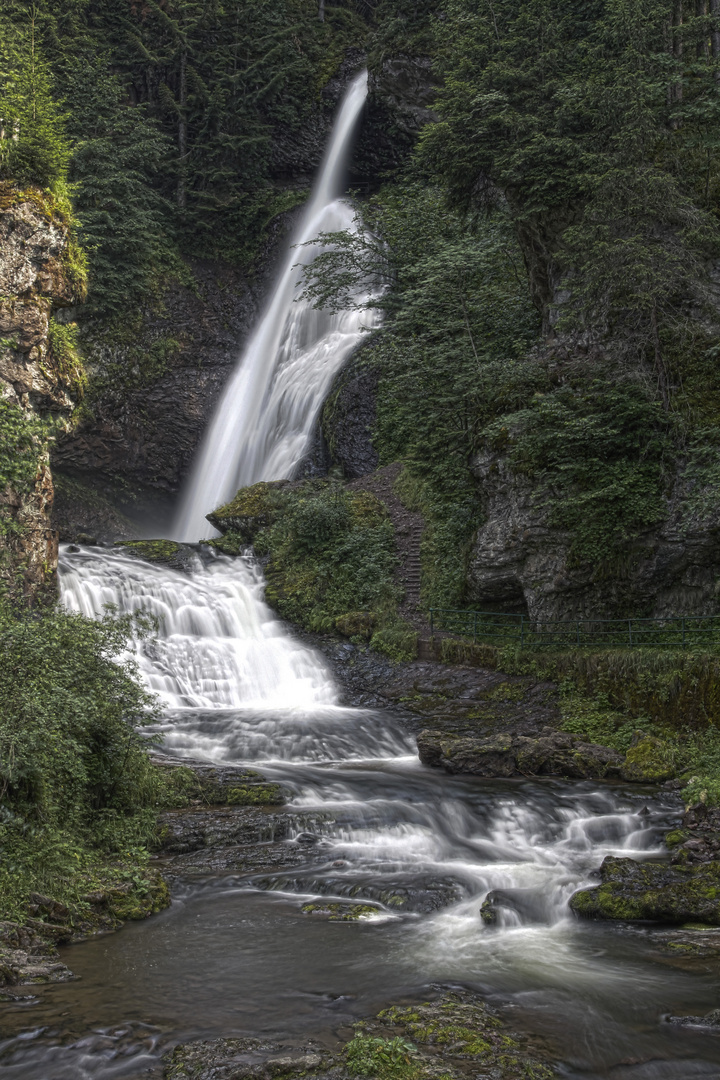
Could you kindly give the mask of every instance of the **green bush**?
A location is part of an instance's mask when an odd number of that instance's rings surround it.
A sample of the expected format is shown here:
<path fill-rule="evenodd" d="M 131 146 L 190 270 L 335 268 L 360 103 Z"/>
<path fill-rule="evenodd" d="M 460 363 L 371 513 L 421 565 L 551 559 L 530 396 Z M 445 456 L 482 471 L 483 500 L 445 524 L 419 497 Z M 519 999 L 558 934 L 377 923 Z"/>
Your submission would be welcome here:
<path fill-rule="evenodd" d="M 142 868 L 154 833 L 156 809 L 170 801 L 170 784 L 147 756 L 148 740 L 139 730 L 156 716 L 153 698 L 140 686 L 132 663 L 122 657 L 132 630 L 130 619 L 107 616 L 97 622 L 56 609 L 40 614 L 16 609 L 0 600 L 0 769 L 0 915 L 17 914 L 24 896 L 33 889 L 67 900 L 76 897 L 81 883 L 92 870 L 117 860 Z"/>
<path fill-rule="evenodd" d="M 310 481 L 301 485 L 273 492 L 274 505 L 269 524 L 259 528 L 252 538 L 258 554 L 271 556 L 267 571 L 267 599 L 285 617 L 313 631 L 330 632 L 344 625 L 341 618 L 352 615 L 352 626 L 362 612 L 368 615 L 363 624 L 379 626 L 396 618 L 398 592 L 394 580 L 394 570 L 397 563 L 392 525 L 381 502 L 369 493 L 349 491 L 335 481 Z M 224 507 L 213 516 L 216 521 L 223 522 Z M 256 519 L 259 524 L 269 517 L 260 514 Z M 230 507 L 237 505 L 242 492 Z M 237 520 L 251 521 L 247 516 Z"/>

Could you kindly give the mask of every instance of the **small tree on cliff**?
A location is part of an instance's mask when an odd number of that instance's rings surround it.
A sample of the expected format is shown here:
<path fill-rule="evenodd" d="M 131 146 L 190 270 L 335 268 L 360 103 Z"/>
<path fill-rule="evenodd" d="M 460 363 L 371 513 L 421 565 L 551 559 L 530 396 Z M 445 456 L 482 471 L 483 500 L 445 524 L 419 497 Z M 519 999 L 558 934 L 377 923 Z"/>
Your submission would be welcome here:
<path fill-rule="evenodd" d="M 47 187 L 64 178 L 70 153 L 70 146 L 64 132 L 63 116 L 53 96 L 51 72 L 38 47 L 37 11 L 34 6 L 24 13 L 12 10 L 0 18 L 0 178 L 33 183 Z"/>

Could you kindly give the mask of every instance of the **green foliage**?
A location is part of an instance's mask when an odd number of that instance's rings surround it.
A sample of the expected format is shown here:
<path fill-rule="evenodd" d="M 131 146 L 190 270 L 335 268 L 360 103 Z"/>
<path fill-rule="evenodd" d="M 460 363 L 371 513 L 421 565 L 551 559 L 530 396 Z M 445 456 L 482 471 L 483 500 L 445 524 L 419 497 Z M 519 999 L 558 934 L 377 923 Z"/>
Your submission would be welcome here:
<path fill-rule="evenodd" d="M 78 335 L 78 327 L 76 323 L 58 323 L 56 319 L 51 318 L 48 328 L 48 343 L 53 372 L 60 377 L 61 381 L 76 392 L 82 394 L 87 382 L 87 376 L 79 350 Z"/>
<path fill-rule="evenodd" d="M 156 808 L 168 800 L 169 785 L 147 757 L 147 740 L 138 730 L 154 718 L 154 700 L 141 688 L 131 661 L 121 659 L 132 629 L 130 619 L 109 616 L 97 621 L 55 610 L 39 614 L 16 610 L 4 601 L 0 605 L 0 649 L 4 658 L 0 676 L 0 798 L 3 808 L 0 824 L 0 892 L 4 914 L 16 909 L 26 891 L 38 888 L 60 898 L 74 897 L 86 876 L 114 859 L 143 866 L 153 833 Z"/>
<path fill-rule="evenodd" d="M 565 385 L 550 394 L 536 394 L 526 408 L 497 419 L 485 429 L 489 444 L 506 449 L 512 469 L 533 479 L 545 495 L 549 524 L 571 532 L 570 557 L 576 564 L 592 563 L 600 574 L 609 561 L 631 550 L 632 541 L 660 519 L 665 509 L 664 491 L 665 465 L 673 451 L 663 411 L 632 383 L 609 385 L 598 380 L 573 389 Z"/>
<path fill-rule="evenodd" d="M 424 513 L 428 526 L 423 542 L 423 601 L 431 606 L 457 606 L 464 600 L 467 555 L 479 515 L 477 491 L 471 468 L 489 420 L 547 385 L 547 374 L 539 364 L 522 359 L 538 329 L 518 251 L 507 217 L 501 212 L 482 220 L 468 220 L 447 209 L 442 189 L 416 180 L 409 180 L 384 188 L 363 211 L 374 233 L 334 234 L 325 238 L 333 246 L 316 260 L 306 274 L 305 294 L 320 307 L 344 307 L 359 283 L 389 281 L 392 288 L 379 292 L 371 304 L 384 310 L 385 323 L 363 351 L 364 362 L 379 370 L 377 427 L 373 440 L 383 464 L 402 459 L 408 464 L 397 492 L 407 505 Z"/>
<path fill-rule="evenodd" d="M 417 633 L 403 624 L 386 626 L 379 629 L 373 634 L 370 640 L 370 644 L 373 649 L 387 656 L 395 662 L 409 662 L 417 658 L 417 645 L 418 637 Z"/>
<path fill-rule="evenodd" d="M 334 481 L 312 481 L 295 488 L 276 492 L 273 521 L 254 536 L 257 554 L 269 554 L 271 558 L 267 571 L 267 598 L 283 616 L 315 631 L 332 631 L 339 616 L 364 611 L 372 612 L 376 622 L 394 621 L 397 599 L 393 571 L 396 562 L 393 528 L 380 502 L 368 493 L 348 491 Z"/>
<path fill-rule="evenodd" d="M 25 494 L 32 490 L 42 460 L 46 453 L 49 425 L 29 411 L 4 399 L 0 399 L 0 493 L 9 487 L 19 494 Z M 5 536 L 19 528 L 5 503 L 0 510 L 0 537 Z"/>
<path fill-rule="evenodd" d="M 55 97 L 52 74 L 40 46 L 40 28 L 36 8 L 10 2 L 0 17 L 0 178 L 49 187 L 65 178 L 71 145 L 64 130 L 64 119 Z"/>
<path fill-rule="evenodd" d="M 418 1075 L 419 1069 L 412 1057 L 417 1048 L 407 1040 L 400 1036 L 387 1039 L 358 1034 L 346 1045 L 345 1052 L 348 1070 L 353 1076 L 368 1077 L 376 1077 L 380 1080 L 411 1080 Z"/>
<path fill-rule="evenodd" d="M 456 203 L 464 207 L 506 199 L 528 259 L 533 293 L 548 331 L 553 327 L 551 308 L 558 305 L 565 324 L 602 334 L 608 347 L 630 365 L 650 365 L 666 408 L 670 403 L 670 380 L 664 346 L 687 325 L 682 306 L 687 295 L 701 293 L 702 262 L 718 243 L 710 199 L 720 172 L 717 140 L 710 133 L 719 98 L 705 19 L 685 12 L 679 26 L 671 0 L 627 0 L 581 9 L 565 0 L 551 6 L 533 2 L 484 4 L 474 0 L 448 0 L 446 19 L 437 24 L 438 58 L 444 81 L 438 103 L 442 121 L 423 132 L 423 158 L 446 181 Z M 699 146 L 704 157 L 704 191 L 699 199 L 696 167 Z M 558 276 L 566 276 L 567 295 L 557 295 Z"/>

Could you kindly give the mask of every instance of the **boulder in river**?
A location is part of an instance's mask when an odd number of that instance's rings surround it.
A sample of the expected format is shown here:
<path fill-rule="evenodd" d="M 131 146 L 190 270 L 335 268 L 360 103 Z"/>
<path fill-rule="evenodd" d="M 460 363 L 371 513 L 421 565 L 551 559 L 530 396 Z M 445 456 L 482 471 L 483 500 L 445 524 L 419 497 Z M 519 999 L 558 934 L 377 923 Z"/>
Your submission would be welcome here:
<path fill-rule="evenodd" d="M 594 779 L 618 775 L 624 757 L 613 749 L 586 742 L 571 734 L 544 729 L 538 737 L 516 736 L 501 734 L 478 738 L 470 736 L 457 737 L 444 732 L 427 730 L 421 732 L 417 739 L 420 759 L 424 764 L 443 768 L 450 773 L 466 773 L 487 777 L 509 777 L 519 775 L 550 775 L 581 779 Z"/>
<path fill-rule="evenodd" d="M 720 862 L 710 862 L 697 865 L 679 865 L 650 861 L 641 863 L 629 858 L 606 857 L 600 869 L 600 885 L 578 891 L 570 899 L 570 907 L 578 915 L 588 918 L 637 921 L 654 921 L 679 924 L 693 922 L 716 926 L 720 925 Z"/>

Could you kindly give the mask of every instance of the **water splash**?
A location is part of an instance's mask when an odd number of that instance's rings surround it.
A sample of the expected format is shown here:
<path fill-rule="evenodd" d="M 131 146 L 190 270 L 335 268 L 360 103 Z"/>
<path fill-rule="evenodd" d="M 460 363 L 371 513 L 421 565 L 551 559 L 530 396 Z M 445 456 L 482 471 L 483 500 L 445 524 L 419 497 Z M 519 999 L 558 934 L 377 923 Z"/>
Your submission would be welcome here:
<path fill-rule="evenodd" d="M 367 72 L 362 73 L 351 84 L 339 112 L 319 177 L 277 281 L 271 300 L 220 400 L 199 450 L 173 531 L 176 538 L 193 541 L 215 534 L 205 519 L 207 512 L 233 497 L 237 489 L 259 481 L 289 478 L 310 446 L 317 417 L 333 379 L 360 340 L 365 328 L 374 324 L 376 316 L 356 308 L 332 314 L 313 308 L 310 301 L 297 299 L 302 270 L 323 249 L 308 243 L 323 232 L 357 231 L 352 205 L 338 197 L 354 129 L 367 96 Z M 359 305 L 369 298 L 369 292 L 357 292 L 352 299 Z"/>

